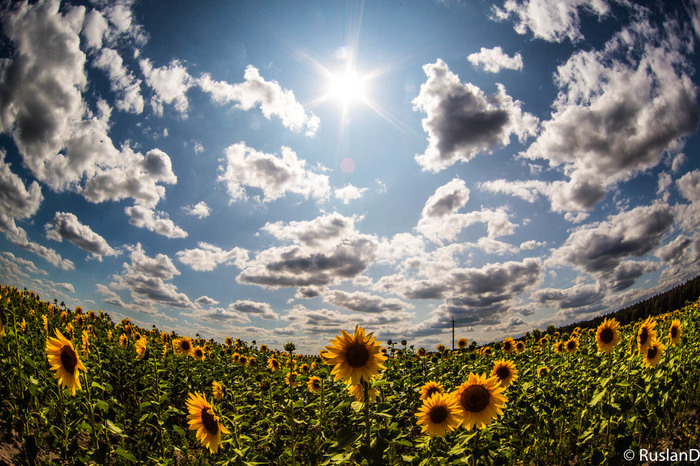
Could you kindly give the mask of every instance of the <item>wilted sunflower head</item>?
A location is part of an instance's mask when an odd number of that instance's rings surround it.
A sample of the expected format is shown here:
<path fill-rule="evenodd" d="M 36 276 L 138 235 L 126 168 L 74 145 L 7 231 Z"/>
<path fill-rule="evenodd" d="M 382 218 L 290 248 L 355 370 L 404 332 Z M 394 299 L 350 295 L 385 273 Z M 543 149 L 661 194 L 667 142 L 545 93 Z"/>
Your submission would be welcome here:
<path fill-rule="evenodd" d="M 669 331 L 669 339 L 672 345 L 674 345 L 680 341 L 682 332 L 681 323 L 679 319 L 674 319 L 671 324 Z"/>
<path fill-rule="evenodd" d="M 216 453 L 221 442 L 221 435 L 230 433 L 221 423 L 213 408 L 207 401 L 205 397 L 196 392 L 194 394 L 190 393 L 186 403 L 189 413 L 188 418 L 189 430 L 197 430 L 196 435 L 198 440 L 213 453 Z"/>
<path fill-rule="evenodd" d="M 310 377 L 307 383 L 307 387 L 310 392 L 320 392 L 322 388 L 322 382 L 320 378 L 315 376 L 311 376 L 313 377 Z"/>
<path fill-rule="evenodd" d="M 351 335 L 344 331 L 331 342 L 332 344 L 326 347 L 327 351 L 323 355 L 328 365 L 334 365 L 331 374 L 335 376 L 335 380 L 341 380 L 354 385 L 359 384 L 362 380 L 369 381 L 373 377 L 378 376 L 381 370 L 385 369 L 383 363 L 388 358 L 380 351 L 381 347 L 371 332 L 366 336 L 364 328 L 356 326 L 354 334 Z"/>
<path fill-rule="evenodd" d="M 660 362 L 664 352 L 665 348 L 662 342 L 655 338 L 649 343 L 649 344 L 643 354 L 644 358 L 644 362 L 647 367 L 654 367 Z"/>
<path fill-rule="evenodd" d="M 641 325 L 637 333 L 637 340 L 638 350 L 642 355 L 651 342 L 653 340 L 658 336 L 655 329 L 656 325 L 656 321 L 649 315 Z"/>
<path fill-rule="evenodd" d="M 421 347 L 417 351 L 417 355 L 421 357 L 422 357 L 426 356 L 427 352 L 426 349 Z"/>
<path fill-rule="evenodd" d="M 430 381 L 423 385 L 420 390 L 420 400 L 424 401 L 431 397 L 434 393 L 446 393 L 441 383 L 436 381 Z"/>
<path fill-rule="evenodd" d="M 71 342 L 63 336 L 57 328 L 55 331 L 56 338 L 47 337 L 46 346 L 46 352 L 51 369 L 55 371 L 55 376 L 58 380 L 60 386 L 70 388 L 73 395 L 75 395 L 76 389 L 81 391 L 81 385 L 79 377 L 79 370 L 88 371 L 80 359 Z"/>
<path fill-rule="evenodd" d="M 507 361 L 502 359 L 495 362 L 491 373 L 491 377 L 496 377 L 500 383 L 500 387 L 507 388 L 517 377 L 518 371 L 515 365 L 512 361 Z"/>
<path fill-rule="evenodd" d="M 417 425 L 421 426 L 422 433 L 426 433 L 430 436 L 443 436 L 459 427 L 462 422 L 461 410 L 458 405 L 458 400 L 454 397 L 448 394 L 442 393 L 435 393 L 424 401 L 422 406 L 415 415 L 418 417 Z"/>
<path fill-rule="evenodd" d="M 354 396 L 354 397 L 357 402 L 364 403 L 365 401 L 364 393 L 363 388 L 361 384 L 356 384 L 352 385 L 348 385 L 347 389 L 350 395 Z M 370 403 L 375 402 L 378 391 L 374 386 L 369 389 L 369 399 Z"/>
<path fill-rule="evenodd" d="M 603 352 L 610 353 L 621 340 L 621 336 L 618 329 L 619 325 L 618 321 L 614 319 L 606 319 L 598 326 L 596 333 L 596 342 L 599 350 Z"/>
<path fill-rule="evenodd" d="M 504 388 L 500 386 L 498 379 L 494 377 L 487 378 L 486 374 L 476 375 L 470 372 L 469 379 L 460 386 L 453 394 L 458 406 L 461 410 L 462 426 L 469 430 L 475 426 L 480 429 L 491 423 L 493 419 L 501 415 L 507 399 L 502 393 Z"/>

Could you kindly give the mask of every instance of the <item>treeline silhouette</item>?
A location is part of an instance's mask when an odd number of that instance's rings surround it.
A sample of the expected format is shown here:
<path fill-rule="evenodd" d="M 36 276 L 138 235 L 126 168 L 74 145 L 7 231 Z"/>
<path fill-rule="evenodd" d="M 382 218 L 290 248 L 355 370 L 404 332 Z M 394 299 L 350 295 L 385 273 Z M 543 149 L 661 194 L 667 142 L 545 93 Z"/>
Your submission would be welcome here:
<path fill-rule="evenodd" d="M 606 318 L 614 318 L 623 325 L 643 319 L 649 316 L 655 316 L 678 309 L 686 305 L 687 302 L 694 302 L 700 295 L 700 275 L 663 292 L 614 312 L 588 320 L 573 323 L 559 328 L 560 334 L 570 333 L 575 327 L 586 328 L 597 328 L 600 323 Z M 554 333 L 554 327 L 547 328 L 547 333 Z"/>

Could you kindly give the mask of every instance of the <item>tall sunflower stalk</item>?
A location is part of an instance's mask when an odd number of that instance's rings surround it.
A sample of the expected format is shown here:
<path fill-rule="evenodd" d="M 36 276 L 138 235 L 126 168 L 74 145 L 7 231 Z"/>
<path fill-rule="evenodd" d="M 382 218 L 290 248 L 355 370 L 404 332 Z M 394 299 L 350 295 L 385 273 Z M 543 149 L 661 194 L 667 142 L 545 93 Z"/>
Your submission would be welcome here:
<path fill-rule="evenodd" d="M 289 369 L 289 400 L 288 409 L 290 425 L 291 443 L 292 443 L 291 447 L 292 465 L 295 466 L 295 433 L 294 410 L 294 406 L 293 404 L 294 400 L 293 393 L 295 380 L 294 379 L 294 369 L 292 365 Z M 293 365 L 293 353 L 296 348 L 294 344 L 289 342 L 284 345 L 284 349 L 289 353 L 289 360 Z"/>

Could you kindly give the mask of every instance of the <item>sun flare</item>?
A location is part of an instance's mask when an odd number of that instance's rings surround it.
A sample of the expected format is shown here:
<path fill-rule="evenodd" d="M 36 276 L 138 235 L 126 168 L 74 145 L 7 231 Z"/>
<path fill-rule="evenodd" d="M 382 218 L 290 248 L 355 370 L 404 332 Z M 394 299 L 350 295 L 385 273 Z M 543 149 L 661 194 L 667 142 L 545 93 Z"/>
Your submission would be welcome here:
<path fill-rule="evenodd" d="M 328 92 L 330 97 L 346 105 L 354 101 L 363 99 L 365 90 L 365 80 L 355 70 L 347 69 L 343 73 L 331 75 L 329 81 L 329 88 Z"/>

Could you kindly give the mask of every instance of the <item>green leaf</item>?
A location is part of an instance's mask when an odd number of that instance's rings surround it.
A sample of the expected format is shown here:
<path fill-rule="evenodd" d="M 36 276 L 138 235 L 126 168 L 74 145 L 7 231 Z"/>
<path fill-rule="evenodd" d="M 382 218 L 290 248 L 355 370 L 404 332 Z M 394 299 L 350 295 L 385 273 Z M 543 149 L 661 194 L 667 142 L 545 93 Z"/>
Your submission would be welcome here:
<path fill-rule="evenodd" d="M 123 448 L 123 447 L 119 446 L 114 452 L 123 458 L 127 460 L 132 462 L 136 462 L 137 460 L 135 456 Z"/>
<path fill-rule="evenodd" d="M 107 411 L 109 408 L 108 404 L 105 401 L 101 400 L 97 400 L 94 405 L 103 411 Z"/>
<path fill-rule="evenodd" d="M 123 430 L 116 425 L 110 420 L 106 420 L 105 423 L 106 428 L 112 432 L 118 435 L 122 435 Z"/>
<path fill-rule="evenodd" d="M 607 392 L 606 390 L 602 390 L 590 401 L 589 406 L 593 407 L 597 405 L 603 398 L 606 394 Z"/>

